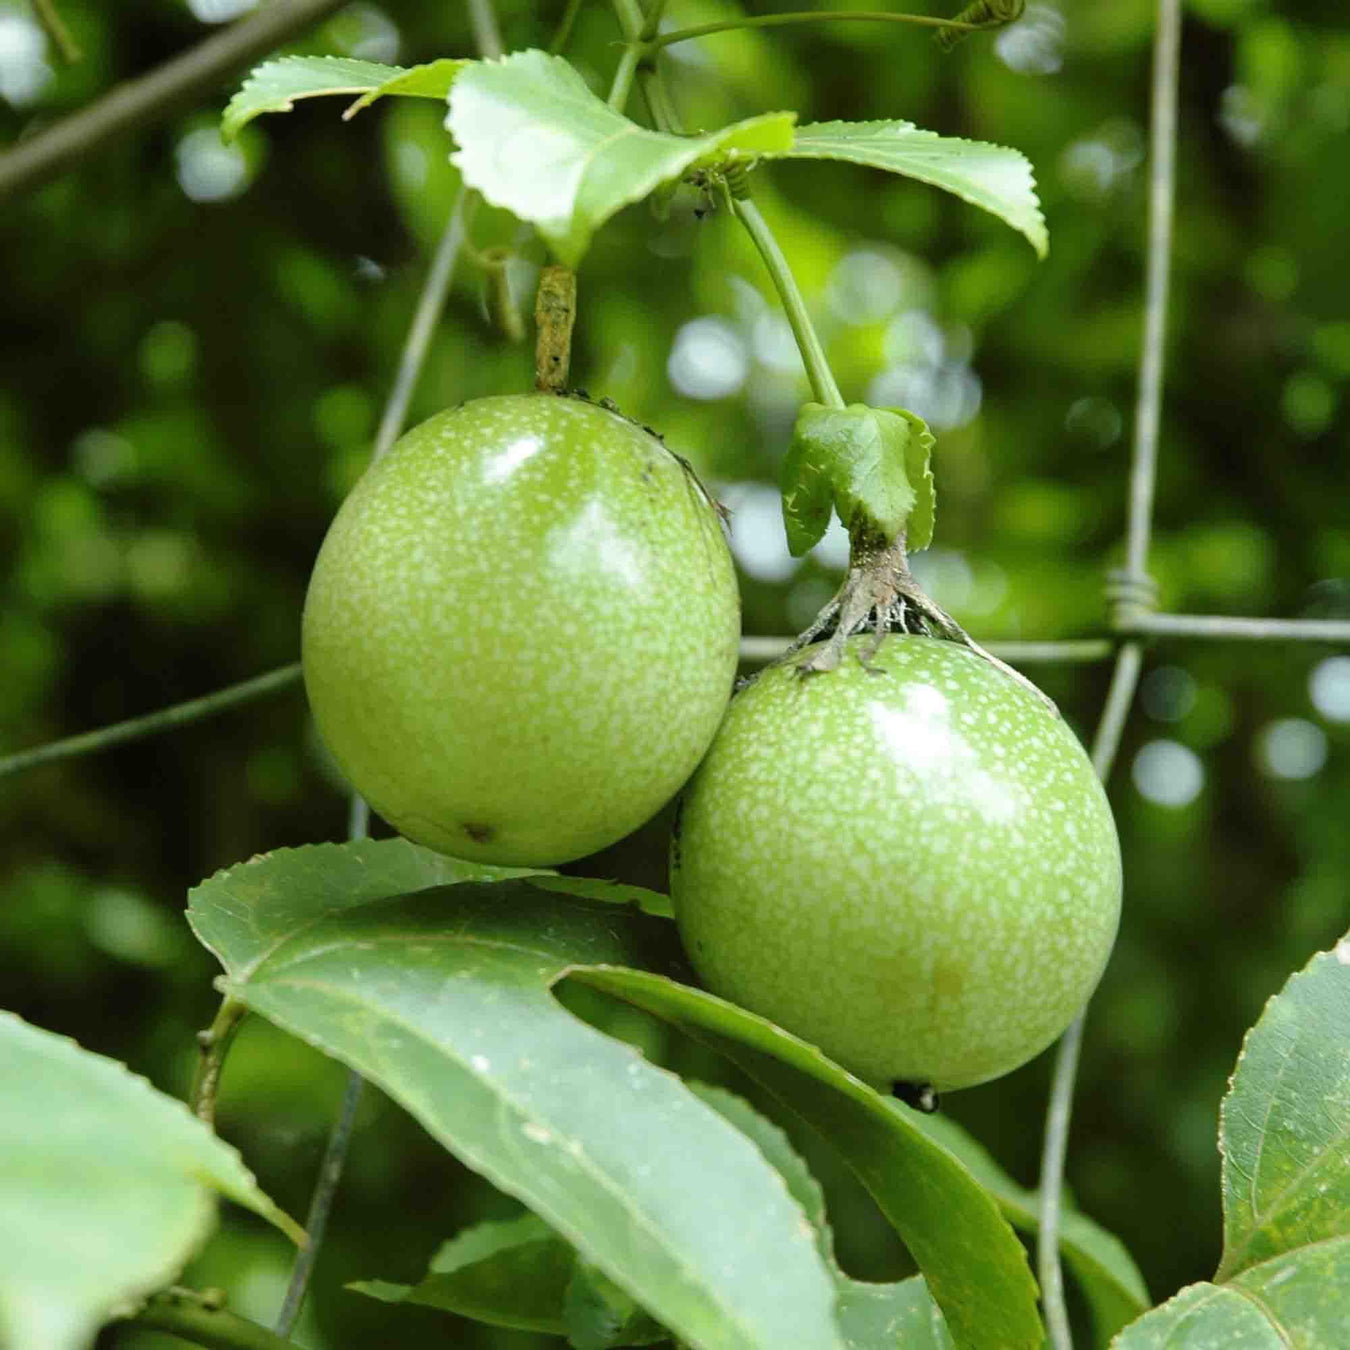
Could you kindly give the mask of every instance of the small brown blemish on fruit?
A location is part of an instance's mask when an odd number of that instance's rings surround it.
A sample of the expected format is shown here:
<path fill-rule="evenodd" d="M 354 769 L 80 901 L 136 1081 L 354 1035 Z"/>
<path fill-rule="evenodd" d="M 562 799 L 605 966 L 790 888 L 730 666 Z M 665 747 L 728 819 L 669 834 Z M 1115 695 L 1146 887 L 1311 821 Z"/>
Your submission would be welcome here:
<path fill-rule="evenodd" d="M 964 967 L 960 962 L 939 960 L 935 965 L 932 975 L 932 996 L 935 1005 L 956 1000 L 962 993 L 965 981 Z"/>
<path fill-rule="evenodd" d="M 465 822 L 463 826 L 464 831 L 473 842 L 480 844 L 489 843 L 494 837 L 496 832 L 494 827 L 486 824 Z"/>

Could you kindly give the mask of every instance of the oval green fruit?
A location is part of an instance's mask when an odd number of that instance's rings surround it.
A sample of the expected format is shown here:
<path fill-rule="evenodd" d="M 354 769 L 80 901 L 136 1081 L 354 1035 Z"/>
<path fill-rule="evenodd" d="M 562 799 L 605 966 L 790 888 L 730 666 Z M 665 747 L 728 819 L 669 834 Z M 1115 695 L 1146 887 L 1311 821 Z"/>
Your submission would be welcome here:
<path fill-rule="evenodd" d="M 344 772 L 377 811 L 411 839 L 456 856 L 499 863 L 552 865 L 599 849 L 639 826 L 679 789 L 705 751 L 729 699 L 739 647 L 739 604 L 733 566 L 716 509 L 686 467 L 656 438 L 621 416 L 583 400 L 547 395 L 485 397 L 436 416 L 407 433 L 359 482 L 330 527 L 310 581 L 303 621 L 303 668 L 309 700 L 321 735 Z"/>
<path fill-rule="evenodd" d="M 857 658 L 857 638 L 837 671 L 802 678 L 791 664 L 772 668 L 735 698 L 705 760 L 687 789 L 672 853 L 672 898 L 688 956 L 711 990 L 791 1030 L 867 1080 L 960 1088 L 1000 1076 L 1030 1059 L 1060 1034 L 1087 1000 L 1103 971 L 1117 931 L 1121 893 L 1120 854 L 1111 811 L 1086 754 L 1068 726 L 1031 692 L 962 645 L 920 637 L 889 636 L 868 671 Z"/>

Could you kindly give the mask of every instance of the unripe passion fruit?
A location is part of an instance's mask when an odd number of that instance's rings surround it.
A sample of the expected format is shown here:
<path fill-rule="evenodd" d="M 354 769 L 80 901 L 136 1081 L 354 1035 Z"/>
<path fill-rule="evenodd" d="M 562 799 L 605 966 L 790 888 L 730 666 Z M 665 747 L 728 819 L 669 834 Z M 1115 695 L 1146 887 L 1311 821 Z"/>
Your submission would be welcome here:
<path fill-rule="evenodd" d="M 711 990 L 768 1017 L 872 1082 L 927 1083 L 940 1090 L 978 1084 L 1022 1065 L 1061 1033 L 1095 988 L 1115 939 L 1121 895 L 1119 844 L 1106 798 L 1079 741 L 1047 705 L 980 656 L 955 642 L 890 635 L 868 671 L 856 657 L 861 638 L 851 640 L 839 670 L 803 678 L 790 664 L 770 669 L 735 699 L 685 798 L 672 857 L 672 898 L 689 957 Z"/>
<path fill-rule="evenodd" d="M 499 863 L 556 864 L 602 848 L 643 823 L 681 786 L 703 753 L 727 704 L 737 659 L 739 608 L 733 566 L 715 508 L 687 469 L 653 436 L 615 413 L 581 400 L 545 395 L 485 397 L 436 416 L 406 434 L 361 480 L 335 518 L 317 560 L 304 608 L 303 659 L 306 688 L 320 733 L 346 775 L 377 811 L 411 839 L 456 856 Z"/>

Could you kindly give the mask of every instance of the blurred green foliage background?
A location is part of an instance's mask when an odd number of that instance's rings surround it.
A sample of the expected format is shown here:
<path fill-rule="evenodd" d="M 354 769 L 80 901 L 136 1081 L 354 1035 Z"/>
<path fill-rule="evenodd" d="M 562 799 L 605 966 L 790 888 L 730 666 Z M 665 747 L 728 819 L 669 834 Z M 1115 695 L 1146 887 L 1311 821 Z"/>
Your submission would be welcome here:
<path fill-rule="evenodd" d="M 343 125 L 331 99 L 255 124 L 230 148 L 215 133 L 227 85 L 0 210 L 0 753 L 134 715 L 295 660 L 306 575 L 333 510 L 361 471 L 417 294 L 456 185 L 436 105 L 392 100 Z M 691 129 L 788 106 L 808 120 L 890 117 L 1023 148 L 1035 166 L 1053 243 L 1046 263 L 996 220 L 923 186 L 840 165 L 789 165 L 759 175 L 757 193 L 816 311 L 846 398 L 908 404 L 938 431 L 939 533 L 920 576 L 979 639 L 1072 637 L 1101 629 L 1103 573 L 1119 560 L 1140 325 L 1151 4 L 1146 0 L 1032 0 L 1020 25 L 940 57 L 922 30 L 855 24 L 720 35 L 669 51 L 676 101 Z M 1217 1106 L 1244 1031 L 1289 973 L 1350 928 L 1350 656 L 1329 649 L 1174 643 L 1153 650 L 1111 787 L 1128 870 L 1123 932 L 1089 1024 L 1068 1176 L 1080 1205 L 1126 1239 L 1158 1299 L 1214 1271 L 1219 1241 Z M 1185 19 L 1173 308 L 1152 569 L 1171 610 L 1350 617 L 1350 534 L 1345 405 L 1350 369 L 1350 28 L 1332 0 L 1189 0 Z M 188 885 L 257 851 L 344 836 L 347 804 L 294 689 L 187 730 L 0 782 L 0 978 L 5 1006 L 185 1092 L 216 972 L 181 920 Z M 663 430 L 731 505 L 748 633 L 795 632 L 834 589 L 843 557 L 836 537 L 799 565 L 786 556 L 773 482 L 805 379 L 759 262 L 730 221 L 681 194 L 665 221 L 638 206 L 605 228 L 583 266 L 575 382 Z M 526 1346 L 544 1341 L 382 1308 L 340 1288 L 350 1278 L 415 1279 L 438 1242 L 469 1221 L 513 1211 L 372 1090 L 299 1340 L 318 1349 L 382 1343 Z M 0 144 L 10 143 L 184 48 L 248 7 L 247 0 L 60 1 L 85 57 L 70 67 L 49 49 L 25 0 L 0 0 Z M 303 1214 L 344 1072 L 262 1024 L 249 1024 L 230 1057 L 219 1123 L 283 1206 Z M 481 273 L 465 265 L 432 350 L 413 418 L 476 395 L 527 386 L 532 359 L 489 329 Z M 405 63 L 473 51 L 460 4 L 353 3 L 293 47 Z M 1049 1059 L 945 1103 L 1021 1181 L 1034 1183 Z M 284 1240 L 233 1209 L 190 1278 L 227 1286 L 238 1310 L 270 1322 L 287 1275 Z M 801 1140 L 830 1190 L 843 1260 L 863 1277 L 898 1274 L 905 1258 L 870 1204 L 820 1145 Z M 568 54 L 600 90 L 619 58 L 609 6 L 584 0 Z M 1034 670 L 1086 738 L 1105 695 L 1105 667 Z M 580 869 L 663 886 L 662 820 Z M 507 46 L 548 45 L 562 4 L 499 0 Z M 671 0 L 672 27 L 735 14 L 731 0 Z M 692 1072 L 719 1071 L 634 1019 L 626 1030 Z M 474 233 L 482 246 L 513 237 L 511 225 L 484 211 Z M 514 275 L 524 292 L 541 255 L 528 247 Z"/>

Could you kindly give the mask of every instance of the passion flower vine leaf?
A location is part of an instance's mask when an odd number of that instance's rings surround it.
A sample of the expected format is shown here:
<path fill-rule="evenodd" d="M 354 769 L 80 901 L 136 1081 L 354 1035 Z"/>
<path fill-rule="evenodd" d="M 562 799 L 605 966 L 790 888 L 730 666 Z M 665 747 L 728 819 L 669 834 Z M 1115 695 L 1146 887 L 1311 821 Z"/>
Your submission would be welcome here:
<path fill-rule="evenodd" d="M 1041 258 L 1048 253 L 1048 235 L 1037 197 L 1033 169 L 1024 155 L 1013 149 L 989 143 L 944 137 L 904 121 L 833 122 L 804 125 L 797 130 L 789 149 L 761 152 L 764 159 L 790 159 L 807 158 L 840 160 L 900 174 L 943 189 L 991 213 L 1024 235 Z"/>
<path fill-rule="evenodd" d="M 895 1283 L 859 1282 L 846 1274 L 836 1261 L 821 1187 L 784 1132 L 743 1099 L 722 1089 L 691 1083 L 692 1090 L 751 1139 L 780 1174 L 816 1232 L 818 1246 L 835 1281 L 837 1291 L 836 1316 L 850 1350 L 888 1350 L 899 1345 L 911 1350 L 945 1350 L 954 1345 L 940 1310 L 935 1306 L 921 1275 Z"/>
<path fill-rule="evenodd" d="M 694 1345 L 845 1350 L 832 1317 L 834 1289 L 805 1220 L 780 1177 L 748 1140 L 666 1071 L 565 1011 L 551 987 L 572 969 L 599 964 L 666 968 L 679 952 L 674 926 L 631 903 L 618 904 L 542 890 L 526 879 L 441 885 L 427 854 L 396 841 L 367 841 L 361 848 L 325 846 L 268 855 L 213 878 L 191 896 L 192 923 L 226 965 L 225 993 L 374 1081 L 459 1158 L 527 1206 L 674 1333 Z M 471 869 L 446 857 L 440 867 Z"/>
<path fill-rule="evenodd" d="M 791 148 L 795 113 L 764 114 L 708 134 L 682 137 L 641 128 L 598 98 L 565 59 L 529 49 L 495 61 L 480 62 L 454 82 L 447 125 L 459 148 L 452 158 L 467 185 L 478 190 L 486 200 L 535 225 L 564 264 L 577 265 L 597 228 L 623 207 L 638 201 L 699 163 L 740 151 L 762 154 Z"/>
<path fill-rule="evenodd" d="M 353 102 L 342 114 L 345 121 L 375 101 L 388 95 L 419 97 L 442 101 L 446 99 L 454 82 L 463 71 L 474 63 L 470 60 L 443 58 L 407 69 L 391 77 Z"/>
<path fill-rule="evenodd" d="M 562 1335 L 567 1331 L 562 1309 L 576 1263 L 576 1251 L 535 1215 L 527 1214 L 516 1219 L 484 1222 L 470 1227 L 442 1245 L 430 1263 L 426 1277 L 414 1286 L 376 1280 L 351 1283 L 346 1288 L 386 1302 L 430 1307 L 503 1328 Z"/>
<path fill-rule="evenodd" d="M 646 970 L 578 966 L 569 976 L 654 1014 L 727 1057 L 836 1146 L 901 1236 L 924 1276 L 931 1299 L 940 1308 L 953 1344 L 961 1350 L 1042 1350 L 1044 1335 L 1036 1305 L 1036 1290 L 1023 1249 L 993 1199 L 960 1162 L 916 1127 L 909 1114 L 896 1111 L 887 1099 L 825 1057 L 819 1050 L 758 1016 L 721 999 Z M 927 1303 L 906 1292 L 902 1303 L 923 1310 Z M 869 1310 L 881 1319 L 886 1310 L 872 1305 Z"/>
<path fill-rule="evenodd" d="M 329 914 L 392 896 L 464 881 L 482 882 L 535 875 L 539 870 L 468 862 L 441 854 L 401 838 L 303 846 L 263 855 L 216 873 L 189 893 L 187 921 L 200 942 L 221 962 L 233 980 L 244 980 L 275 950 Z"/>
<path fill-rule="evenodd" d="M 444 100 L 457 76 L 471 61 L 444 59 L 409 68 L 333 56 L 291 56 L 269 60 L 253 70 L 228 104 L 222 117 L 221 130 L 224 140 L 233 140 L 244 126 L 261 114 L 291 111 L 296 100 L 324 95 L 362 95 L 344 114 L 346 118 L 388 93 Z"/>
<path fill-rule="evenodd" d="M 1120 1240 L 1081 1213 L 1066 1207 L 1061 1214 L 1061 1253 L 1091 1307 L 1098 1341 L 1103 1344 L 1152 1305 L 1139 1269 Z M 996 1200 L 1003 1214 L 1016 1229 L 1033 1236 L 1039 1229 L 1037 1194 L 1017 1185 L 982 1146 L 954 1121 L 943 1115 L 914 1115 L 897 1104 L 892 1108 L 960 1161 Z"/>
<path fill-rule="evenodd" d="M 841 410 L 807 402 L 799 414 L 781 475 L 784 520 L 790 550 L 794 557 L 804 554 L 824 536 L 833 509 L 850 533 L 893 541 L 902 529 L 909 528 L 908 548 L 921 549 L 931 543 L 935 510 L 934 483 L 929 463 L 934 439 L 923 420 L 905 410 L 855 404 Z"/>
<path fill-rule="evenodd" d="M 1319 954 L 1271 1000 L 1246 1039 L 1219 1116 L 1225 1249 L 1214 1281 L 1193 1285 L 1128 1327 L 1112 1344 L 1122 1350 L 1230 1344 L 1257 1349 L 1341 1344 L 1350 1321 L 1350 1063 L 1345 1054 L 1345 1027 L 1350 1024 L 1350 939 L 1347 935 L 1332 952 Z"/>
<path fill-rule="evenodd" d="M 668 1342 L 670 1333 L 645 1315 L 535 1215 L 512 1220 L 477 1224 L 443 1245 L 431 1262 L 427 1277 L 413 1287 L 371 1280 L 347 1287 L 384 1301 L 436 1308 L 496 1326 L 564 1335 L 581 1350 Z M 836 1284 L 836 1317 L 848 1350 L 888 1350 L 897 1345 L 946 1350 L 954 1344 L 920 1276 L 889 1285 L 858 1281 L 843 1273 L 835 1260 L 822 1189 L 782 1130 L 739 1097 L 722 1089 L 691 1081 L 689 1089 L 749 1138 L 783 1179 L 814 1232 L 817 1246 Z"/>
<path fill-rule="evenodd" d="M 302 1244 L 304 1232 L 260 1191 L 235 1150 L 222 1142 L 180 1102 L 164 1095 L 119 1063 L 85 1051 L 73 1042 L 0 1012 L 0 1214 L 0 1345 L 48 1350 L 83 1350 L 106 1320 L 171 1282 L 214 1229 L 218 1194 L 253 1210 Z"/>

